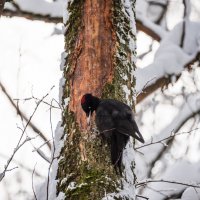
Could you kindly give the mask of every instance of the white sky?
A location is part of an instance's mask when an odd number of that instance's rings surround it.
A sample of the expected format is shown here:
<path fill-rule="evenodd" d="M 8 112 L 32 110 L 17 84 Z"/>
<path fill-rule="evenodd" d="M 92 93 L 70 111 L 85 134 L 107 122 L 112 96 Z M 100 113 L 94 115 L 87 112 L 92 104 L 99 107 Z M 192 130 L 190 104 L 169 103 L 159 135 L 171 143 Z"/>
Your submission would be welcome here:
<path fill-rule="evenodd" d="M 47 100 L 50 104 L 52 98 L 55 98 L 58 102 L 59 82 L 61 77 L 60 64 L 60 58 L 64 48 L 64 42 L 63 35 L 52 35 L 55 25 L 47 23 L 34 21 L 34 22 L 21 18 L 10 18 L 0 17 L 0 80 L 5 87 L 12 98 L 19 98 L 21 99 L 29 97 L 33 95 L 39 99 L 47 93 L 54 84 L 55 88 L 51 91 Z M 0 91 L 0 138 L 0 153 L 7 156 L 11 155 L 16 145 L 21 134 L 21 131 L 16 127 L 18 126 L 23 127 L 20 119 L 1 90 Z M 19 161 L 26 166 L 32 169 L 37 161 L 36 171 L 46 177 L 48 164 L 34 152 L 32 152 L 33 148 L 29 142 L 16 154 L 15 159 Z M 50 117 L 49 110 L 49 106 L 43 104 L 39 109 L 33 119 L 33 123 L 44 132 L 47 138 L 51 139 L 51 134 L 49 121 Z M 22 173 L 23 185 L 21 189 L 25 189 L 31 192 L 31 174 L 19 169 L 6 173 L 6 183 L 9 184 L 8 190 L 16 191 L 15 186 L 20 186 L 13 177 L 18 173 Z M 22 111 L 29 117 L 32 113 L 36 105 L 34 100 L 28 101 L 20 101 L 19 105 Z M 55 128 L 60 118 L 60 110 L 56 109 L 53 109 L 53 128 Z M 5 183 L 0 184 L 0 199 L 6 200 L 5 193 L 6 191 L 4 187 Z M 0 172 L 2 170 L 6 162 L 7 161 L 0 156 Z M 32 143 L 37 147 L 44 142 L 38 138 Z M 46 153 L 49 158 L 50 153 L 45 146 L 42 150 Z M 27 134 L 30 136 L 36 136 L 29 128 Z M 15 196 L 15 199 L 23 199 L 22 196 Z M 9 167 L 16 166 L 17 165 L 12 165 Z"/>

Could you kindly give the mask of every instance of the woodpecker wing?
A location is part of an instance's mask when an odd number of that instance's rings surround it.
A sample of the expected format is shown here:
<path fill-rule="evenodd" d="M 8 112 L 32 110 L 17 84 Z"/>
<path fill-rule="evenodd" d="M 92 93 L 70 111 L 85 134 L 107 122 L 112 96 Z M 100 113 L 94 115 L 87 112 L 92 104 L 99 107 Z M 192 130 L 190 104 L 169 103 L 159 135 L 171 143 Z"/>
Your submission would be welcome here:
<path fill-rule="evenodd" d="M 130 107 L 125 104 L 121 102 L 116 100 L 106 99 L 101 102 L 97 110 L 97 114 L 96 119 L 97 127 L 103 131 L 108 130 L 115 129 L 122 134 L 129 136 L 131 136 L 136 139 L 143 143 L 144 143 L 144 140 L 142 136 L 134 119 L 134 117 Z"/>
<path fill-rule="evenodd" d="M 96 113 L 96 123 L 97 127 L 101 134 L 102 134 L 106 137 L 108 138 L 111 137 L 112 132 L 115 128 L 115 127 L 112 117 L 111 112 L 110 114 L 108 109 L 106 109 L 106 107 L 107 105 L 103 106 L 98 106 Z"/>
<path fill-rule="evenodd" d="M 128 115 L 124 118 L 122 118 L 118 120 L 117 121 L 116 127 L 117 131 L 123 134 L 131 136 L 141 142 L 144 143 L 144 140 L 141 134 L 135 121 L 131 116 Z"/>

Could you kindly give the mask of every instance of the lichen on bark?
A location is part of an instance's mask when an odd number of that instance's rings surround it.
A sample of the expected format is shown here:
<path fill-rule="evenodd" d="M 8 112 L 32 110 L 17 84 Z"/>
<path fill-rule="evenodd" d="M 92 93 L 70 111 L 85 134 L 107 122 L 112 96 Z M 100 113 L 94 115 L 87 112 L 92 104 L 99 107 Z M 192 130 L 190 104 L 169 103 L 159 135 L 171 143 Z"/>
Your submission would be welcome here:
<path fill-rule="evenodd" d="M 135 82 L 135 78 L 132 72 L 136 69 L 135 64 L 131 58 L 131 55 L 136 55 L 136 50 L 130 48 L 130 39 L 134 40 L 135 41 L 136 39 L 131 27 L 130 26 L 130 17 L 127 13 L 121 0 L 117 0 L 119 1 L 113 1 L 113 19 L 112 19 L 115 32 L 117 39 L 117 46 L 115 55 L 113 59 L 113 61 L 115 64 L 114 75 L 111 83 L 107 83 L 104 89 L 103 93 L 103 97 L 108 98 L 114 98 L 123 101 L 123 102 L 129 104 L 134 110 Z M 127 86 L 129 92 L 128 99 L 124 90 L 123 86 Z M 130 1 L 132 5 L 132 9 L 136 1 L 131 0 Z M 134 14 L 135 16 L 134 10 L 132 10 Z"/>
<path fill-rule="evenodd" d="M 126 97 L 125 99 L 130 106 L 134 106 L 134 96 L 135 78 L 133 75 L 133 71 L 135 70 L 135 66 L 134 61 L 131 57 L 136 54 L 135 51 L 134 47 L 131 47 L 131 41 L 129 40 L 134 40 L 135 43 L 135 36 L 130 25 L 130 13 L 128 14 L 124 5 L 122 5 L 122 1 L 115 1 L 114 6 L 115 7 L 114 11 L 114 21 L 115 27 L 117 34 L 117 39 L 119 44 L 118 49 L 116 55 L 116 64 L 117 70 L 116 70 L 123 81 L 122 84 L 127 86 L 127 87 L 130 92 L 127 99 Z M 132 2 L 132 6 L 134 5 L 134 1 L 129 0 L 131 4 Z M 130 10 L 133 11 L 135 10 Z"/>
<path fill-rule="evenodd" d="M 59 165 L 57 175 L 58 182 L 57 187 L 57 193 L 64 192 L 66 199 L 86 200 L 101 199 L 108 193 L 116 194 L 122 187 L 122 183 L 120 177 L 116 175 L 110 160 L 110 151 L 108 146 L 102 143 L 101 138 L 91 131 L 84 129 L 83 113 L 80 109 L 80 98 L 83 93 L 88 90 L 100 97 L 118 99 L 133 106 L 133 90 L 135 82 L 132 76 L 132 70 L 134 70 L 134 64 L 131 59 L 132 51 L 130 48 L 130 37 L 135 36 L 131 32 L 129 20 L 126 14 L 121 10 L 125 8 L 120 0 L 76 0 L 72 1 L 68 1 L 68 7 L 69 18 L 65 26 L 67 27 L 65 33 L 65 47 L 67 55 L 64 72 L 65 84 L 63 88 L 63 105 L 66 106 L 63 116 L 63 123 L 65 133 L 67 136 L 60 154 Z M 90 87 L 88 88 L 84 79 L 89 78 L 82 76 L 80 86 L 77 77 L 81 76 L 78 70 L 88 70 L 90 80 Z M 113 199 L 130 199 L 129 197 L 117 195 L 113 195 Z M 124 84 L 130 91 L 127 102 L 127 95 L 123 89 Z M 65 98 L 70 98 L 70 104 L 65 105 Z M 92 25 L 87 31 L 87 26 L 90 21 L 91 20 Z M 90 35 L 91 28 L 98 28 Z M 108 59 L 105 55 L 104 50 L 109 53 Z M 100 22 L 96 21 L 101 14 Z M 91 42 L 85 37 L 91 37 Z M 91 7 L 96 9 L 87 11 Z M 89 12 L 93 16 L 86 16 Z M 97 58 L 93 58 L 95 53 Z M 89 46 L 94 44 L 94 47 Z"/>

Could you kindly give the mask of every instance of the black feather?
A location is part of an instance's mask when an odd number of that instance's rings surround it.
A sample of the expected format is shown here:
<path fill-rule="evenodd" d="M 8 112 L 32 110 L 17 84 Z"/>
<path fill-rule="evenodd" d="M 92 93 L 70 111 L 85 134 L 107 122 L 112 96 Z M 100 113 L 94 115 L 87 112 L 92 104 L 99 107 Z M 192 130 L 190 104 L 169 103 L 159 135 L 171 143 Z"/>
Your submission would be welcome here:
<path fill-rule="evenodd" d="M 120 174 L 122 174 L 121 165 L 122 161 L 123 151 L 128 141 L 130 136 L 131 136 L 144 144 L 144 140 L 142 136 L 134 119 L 133 112 L 129 106 L 117 100 L 111 99 L 105 99 L 101 100 L 95 97 L 90 94 L 87 94 L 82 97 L 87 100 L 82 102 L 82 107 L 87 116 L 87 110 L 92 109 L 89 111 L 96 111 L 96 123 L 97 127 L 103 138 L 109 144 L 111 153 L 111 161 L 114 166 L 115 170 L 118 168 Z"/>
<path fill-rule="evenodd" d="M 122 175 L 122 171 L 121 167 L 122 163 L 123 150 L 125 147 L 128 141 L 129 137 L 125 135 L 121 134 L 115 130 L 112 132 L 111 139 L 111 146 L 110 144 L 111 152 L 111 158 L 112 164 L 113 164 L 116 171 L 117 172 L 118 172 L 117 169 L 118 167 L 120 175 Z"/>

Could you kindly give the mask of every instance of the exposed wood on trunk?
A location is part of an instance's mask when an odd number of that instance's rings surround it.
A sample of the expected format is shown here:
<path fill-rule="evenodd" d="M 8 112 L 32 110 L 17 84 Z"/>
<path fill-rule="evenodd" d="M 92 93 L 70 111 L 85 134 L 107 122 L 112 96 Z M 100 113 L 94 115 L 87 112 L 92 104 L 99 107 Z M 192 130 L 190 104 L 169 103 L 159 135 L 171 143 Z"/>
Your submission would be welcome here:
<path fill-rule="evenodd" d="M 103 86 L 112 79 L 113 73 L 113 50 L 115 47 L 115 37 L 112 31 L 113 30 L 111 22 L 111 13 L 112 1 L 103 0 L 86 0 L 84 5 L 83 24 L 83 30 L 80 31 L 78 39 L 75 47 L 72 67 L 72 71 L 70 71 L 70 86 L 71 90 L 70 103 L 69 109 L 75 113 L 76 119 L 81 128 L 86 129 L 86 119 L 85 115 L 82 110 L 80 104 L 80 100 L 83 94 L 87 93 L 91 93 L 97 96 L 101 96 Z"/>

